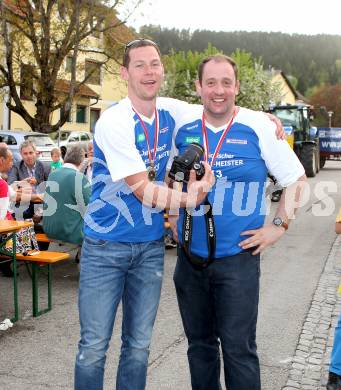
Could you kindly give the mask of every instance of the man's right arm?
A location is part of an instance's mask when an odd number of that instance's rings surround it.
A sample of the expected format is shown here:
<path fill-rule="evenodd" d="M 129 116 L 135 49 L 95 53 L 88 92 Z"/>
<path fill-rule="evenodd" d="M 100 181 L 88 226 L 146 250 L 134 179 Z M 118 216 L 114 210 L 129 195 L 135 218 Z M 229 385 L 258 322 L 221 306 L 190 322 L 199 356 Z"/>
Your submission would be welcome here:
<path fill-rule="evenodd" d="M 12 184 L 13 182 L 21 180 L 19 178 L 19 174 L 17 165 L 13 165 L 13 166 L 10 171 L 8 175 L 8 184 Z"/>
<path fill-rule="evenodd" d="M 214 175 L 210 167 L 207 163 L 203 163 L 205 167 L 205 174 L 201 180 L 197 181 L 195 178 L 195 172 L 192 170 L 187 192 L 183 192 L 170 188 L 165 185 L 159 185 L 152 182 L 148 179 L 147 171 L 142 172 L 126 177 L 125 181 L 132 190 L 135 196 L 145 205 L 151 207 L 157 207 L 163 209 L 169 209 L 176 210 L 182 207 L 194 207 L 202 202 L 213 185 L 215 181 Z"/>

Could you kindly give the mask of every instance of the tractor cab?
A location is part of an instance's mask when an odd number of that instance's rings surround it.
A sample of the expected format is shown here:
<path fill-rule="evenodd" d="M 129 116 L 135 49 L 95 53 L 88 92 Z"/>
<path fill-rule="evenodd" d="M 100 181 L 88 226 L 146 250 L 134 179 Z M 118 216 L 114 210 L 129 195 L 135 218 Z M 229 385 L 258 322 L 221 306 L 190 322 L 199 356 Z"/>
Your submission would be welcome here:
<path fill-rule="evenodd" d="M 313 119 L 313 109 L 310 105 L 302 104 L 297 105 L 285 105 L 271 106 L 268 111 L 279 118 L 287 135 L 287 141 L 296 153 L 305 169 L 307 177 L 311 177 L 315 176 L 319 169 L 319 147 L 317 129 L 318 128 L 310 126 L 310 120 Z"/>

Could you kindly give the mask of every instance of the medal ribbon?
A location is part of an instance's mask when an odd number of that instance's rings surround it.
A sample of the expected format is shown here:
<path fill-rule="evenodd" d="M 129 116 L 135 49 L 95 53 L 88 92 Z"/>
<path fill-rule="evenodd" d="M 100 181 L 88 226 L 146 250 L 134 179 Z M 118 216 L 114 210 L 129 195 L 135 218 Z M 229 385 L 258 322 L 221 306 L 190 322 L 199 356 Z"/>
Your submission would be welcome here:
<path fill-rule="evenodd" d="M 234 119 L 236 115 L 236 109 L 235 109 L 232 116 L 219 140 L 211 161 L 210 166 L 213 167 L 214 163 L 223 143 L 224 139 L 229 131 L 232 125 Z M 202 115 L 202 128 L 203 138 L 205 146 L 205 160 L 208 164 L 209 151 L 209 148 L 208 139 L 205 120 L 204 113 Z"/>
<path fill-rule="evenodd" d="M 152 156 L 150 145 L 149 137 L 147 128 L 143 120 L 136 110 L 133 107 L 133 110 L 137 116 L 143 128 L 144 133 L 146 138 L 148 149 L 148 155 L 149 161 L 151 166 L 153 166 L 155 161 L 158 143 L 159 131 L 159 125 L 157 109 L 155 108 L 154 114 L 155 116 L 155 128 L 154 143 L 154 147 L 153 154 Z"/>

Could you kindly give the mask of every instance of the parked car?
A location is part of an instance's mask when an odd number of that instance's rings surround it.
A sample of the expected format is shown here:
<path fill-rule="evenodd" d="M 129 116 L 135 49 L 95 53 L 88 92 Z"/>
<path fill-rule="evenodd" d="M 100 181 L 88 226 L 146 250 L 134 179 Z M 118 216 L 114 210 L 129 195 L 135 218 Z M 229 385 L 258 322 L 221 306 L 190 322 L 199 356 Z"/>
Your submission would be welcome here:
<path fill-rule="evenodd" d="M 53 134 L 55 142 L 59 145 L 63 158 L 65 155 L 68 147 L 74 145 L 80 145 L 84 150 L 86 154 L 87 148 L 88 144 L 92 139 L 92 134 L 88 132 L 84 131 L 75 131 L 65 130 L 61 130 Z"/>
<path fill-rule="evenodd" d="M 57 146 L 53 140 L 47 134 L 35 132 L 30 132 L 9 130 L 7 131 L 0 131 L 0 142 L 6 143 L 13 154 L 14 160 L 16 162 L 21 160 L 20 149 L 20 145 L 25 141 L 29 140 L 34 142 L 37 148 L 39 160 L 49 165 L 52 160 L 50 154 L 51 150 Z"/>

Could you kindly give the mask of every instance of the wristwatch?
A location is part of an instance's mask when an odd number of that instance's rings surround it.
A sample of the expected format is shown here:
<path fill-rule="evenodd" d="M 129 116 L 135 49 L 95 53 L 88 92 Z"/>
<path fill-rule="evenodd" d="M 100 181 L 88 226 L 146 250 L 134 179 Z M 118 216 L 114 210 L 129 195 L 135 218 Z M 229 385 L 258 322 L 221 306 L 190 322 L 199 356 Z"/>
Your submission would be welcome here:
<path fill-rule="evenodd" d="M 283 219 L 279 217 L 275 217 L 272 222 L 275 226 L 282 227 L 286 230 L 288 229 L 288 224 L 282 220 Z"/>

